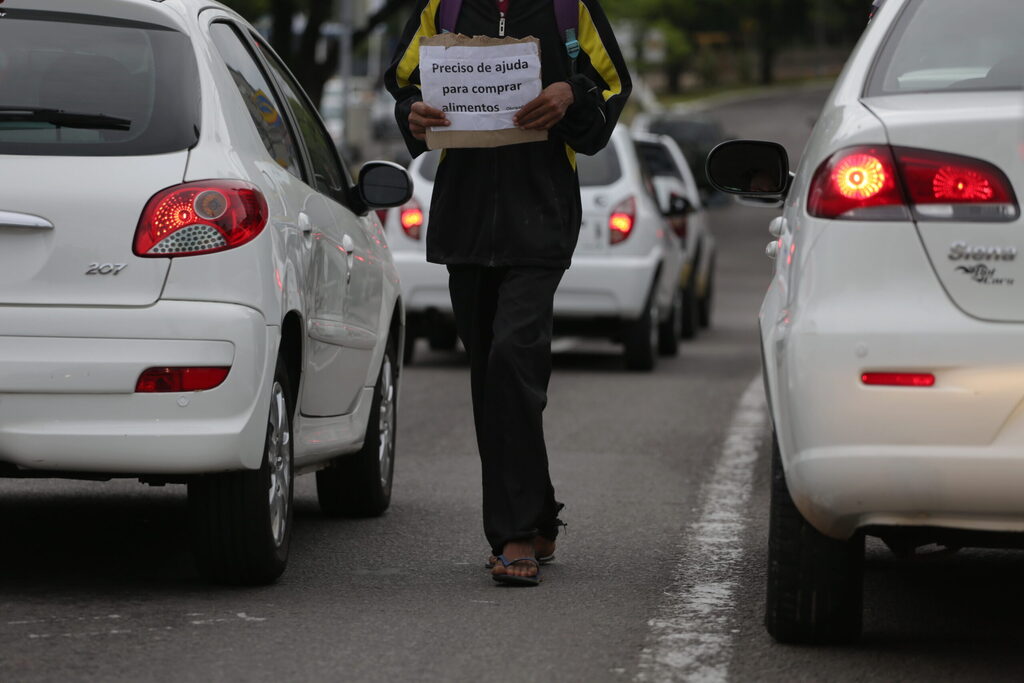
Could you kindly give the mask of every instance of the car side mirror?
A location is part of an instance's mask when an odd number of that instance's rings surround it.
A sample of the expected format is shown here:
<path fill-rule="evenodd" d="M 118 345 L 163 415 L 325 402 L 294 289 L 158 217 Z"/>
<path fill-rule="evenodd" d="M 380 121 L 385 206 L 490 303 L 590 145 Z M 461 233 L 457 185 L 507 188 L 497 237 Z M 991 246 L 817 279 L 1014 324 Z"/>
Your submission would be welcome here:
<path fill-rule="evenodd" d="M 672 194 L 669 199 L 667 210 L 665 213 L 668 216 L 686 216 L 694 212 L 694 207 L 688 198 L 676 194 Z"/>
<path fill-rule="evenodd" d="M 751 199 L 779 200 L 785 197 L 791 181 L 788 154 L 783 146 L 774 142 L 751 140 L 734 140 L 721 143 L 712 150 L 707 159 L 706 170 L 709 181 L 719 191 Z"/>
<path fill-rule="evenodd" d="M 373 161 L 365 164 L 360 171 L 357 189 L 360 198 L 367 209 L 380 209 L 396 207 L 404 204 L 411 199 L 413 192 L 413 181 L 406 169 L 395 163 L 383 161 Z"/>
<path fill-rule="evenodd" d="M 683 195 L 685 188 L 677 178 L 665 176 L 654 176 L 652 182 L 659 208 L 663 216 L 667 217 L 684 216 L 694 212 L 695 208 L 688 198 Z"/>

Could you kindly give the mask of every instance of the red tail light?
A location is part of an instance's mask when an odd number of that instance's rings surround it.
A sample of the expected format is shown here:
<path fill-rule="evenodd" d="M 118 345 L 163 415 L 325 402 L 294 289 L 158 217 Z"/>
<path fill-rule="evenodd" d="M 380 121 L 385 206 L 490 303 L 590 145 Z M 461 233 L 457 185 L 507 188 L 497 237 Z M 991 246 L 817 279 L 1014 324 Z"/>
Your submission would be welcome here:
<path fill-rule="evenodd" d="M 636 201 L 634 197 L 628 197 L 613 208 L 608 224 L 609 225 L 610 243 L 614 245 L 620 243 L 629 237 L 635 225 L 636 215 Z"/>
<path fill-rule="evenodd" d="M 143 257 L 175 257 L 216 252 L 240 246 L 255 239 L 267 224 L 269 212 L 266 201 L 257 187 L 246 182 L 234 180 L 210 180 L 179 185 L 163 190 L 152 197 L 144 209 L 136 231 L 133 248 L 135 255 Z"/>
<path fill-rule="evenodd" d="M 902 179 L 916 218 L 920 220 L 1011 221 L 1017 218 L 1019 211 L 1016 198 L 1009 180 L 1004 173 L 992 164 L 973 158 L 908 148 L 894 148 Z"/>
<path fill-rule="evenodd" d="M 162 368 L 150 368 L 144 371 L 138 379 L 135 392 L 142 393 L 191 392 L 212 389 L 222 384 L 230 371 L 230 367 L 164 367 Z"/>
<path fill-rule="evenodd" d="M 852 148 L 840 151 L 827 160 L 817 169 L 811 185 L 808 202 L 808 212 L 816 217 L 869 220 L 906 220 L 910 218 L 897 178 L 895 166 L 891 152 L 887 146 Z"/>
<path fill-rule="evenodd" d="M 920 387 L 924 388 L 934 386 L 935 382 L 935 378 L 933 374 L 927 373 L 904 373 L 882 372 L 871 372 L 862 374 L 861 379 L 863 384 L 871 386 L 887 386 Z"/>
<path fill-rule="evenodd" d="M 402 207 L 400 214 L 400 223 L 402 228 L 406 235 L 412 239 L 417 240 L 421 239 L 422 227 L 425 221 L 424 213 L 417 202 L 414 199 Z"/>
<path fill-rule="evenodd" d="M 1019 215 L 1019 207 L 1010 182 L 1002 171 L 987 162 L 967 157 L 911 148 L 891 148 L 884 146 L 850 148 L 836 153 L 818 168 L 812 181 L 807 210 L 811 215 L 824 218 L 862 220 L 897 220 L 986 222 L 1015 220 Z"/>

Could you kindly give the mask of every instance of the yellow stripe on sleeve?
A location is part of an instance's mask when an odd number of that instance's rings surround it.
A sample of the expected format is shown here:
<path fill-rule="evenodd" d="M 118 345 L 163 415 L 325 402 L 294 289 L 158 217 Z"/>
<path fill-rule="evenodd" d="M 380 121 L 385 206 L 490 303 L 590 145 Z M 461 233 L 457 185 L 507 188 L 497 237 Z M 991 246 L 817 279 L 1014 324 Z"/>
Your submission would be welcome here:
<path fill-rule="evenodd" d="M 437 34 L 435 19 L 440 0 L 429 0 L 428 4 L 421 13 L 419 29 L 410 42 L 396 70 L 396 75 L 398 86 L 403 88 L 410 85 L 410 79 L 413 73 L 419 65 L 419 50 L 421 38 L 433 36 Z"/>
<path fill-rule="evenodd" d="M 603 96 L 606 101 L 622 92 L 621 80 L 612 60 L 605 48 L 599 32 L 585 3 L 580 0 L 579 5 L 579 39 L 582 49 L 588 56 L 593 67 L 608 85 L 610 89 L 603 91 Z"/>
<path fill-rule="evenodd" d="M 574 149 L 566 142 L 565 148 L 568 160 L 572 168 L 576 170 L 577 166 L 576 153 Z"/>

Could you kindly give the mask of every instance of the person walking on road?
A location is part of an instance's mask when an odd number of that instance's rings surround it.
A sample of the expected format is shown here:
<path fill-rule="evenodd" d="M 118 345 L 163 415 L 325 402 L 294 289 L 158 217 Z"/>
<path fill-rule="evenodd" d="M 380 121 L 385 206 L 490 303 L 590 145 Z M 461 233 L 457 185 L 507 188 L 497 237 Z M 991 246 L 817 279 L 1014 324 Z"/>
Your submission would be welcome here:
<path fill-rule="evenodd" d="M 437 169 L 427 231 L 427 260 L 448 266 L 450 294 L 457 331 L 469 355 L 475 428 L 482 467 L 484 530 L 492 551 L 492 577 L 502 584 L 537 585 L 541 562 L 553 558 L 561 511 L 550 477 L 542 421 L 550 376 L 554 295 L 578 241 L 582 210 L 575 154 L 595 154 L 607 144 L 631 89 L 631 80 L 608 21 L 597 0 L 570 0 L 579 15 L 575 35 L 560 35 L 555 14 L 560 0 L 463 0 L 452 32 L 473 36 L 539 38 L 543 91 L 517 113 L 514 122 L 520 129 L 549 131 L 548 140 L 486 149 L 447 149 Z M 426 128 L 450 125 L 443 112 L 422 102 L 419 75 L 419 40 L 440 33 L 443 5 L 452 0 L 420 0 L 406 26 L 385 79 L 387 87 L 396 100 L 396 117 L 412 156 L 425 152 Z"/>

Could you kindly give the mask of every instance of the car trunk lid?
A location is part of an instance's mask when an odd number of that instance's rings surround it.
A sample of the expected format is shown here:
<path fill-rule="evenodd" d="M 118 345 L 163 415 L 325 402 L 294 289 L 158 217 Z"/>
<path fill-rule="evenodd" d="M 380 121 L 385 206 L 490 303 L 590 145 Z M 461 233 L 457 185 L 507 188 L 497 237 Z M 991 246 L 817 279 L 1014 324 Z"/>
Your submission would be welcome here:
<path fill-rule="evenodd" d="M 140 306 L 150 304 L 159 299 L 170 261 L 164 258 L 139 258 L 132 253 L 133 236 L 145 203 L 156 191 L 181 182 L 188 154 L 184 151 L 165 155 L 123 157 L 0 156 L 0 175 L 5 179 L 0 196 L 0 229 L 0 304 L 49 305 Z"/>
<path fill-rule="evenodd" d="M 1021 144 L 1024 139 L 1024 99 L 1019 92 L 922 93 L 868 98 L 863 101 L 882 122 L 893 148 L 913 148 L 977 159 L 995 166 L 1006 175 L 1018 202 L 1024 185 L 1024 158 Z M 1024 223 L 1019 210 L 1004 220 L 979 220 L 918 217 L 917 226 L 920 238 L 939 280 L 954 303 L 969 315 L 993 321 L 1023 321 L 1024 316 Z"/>

